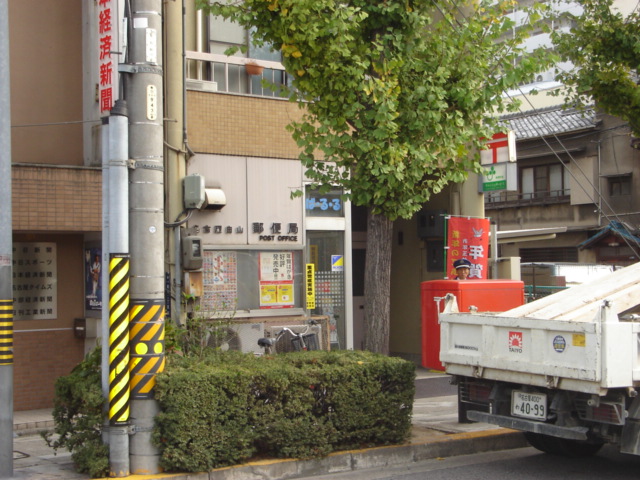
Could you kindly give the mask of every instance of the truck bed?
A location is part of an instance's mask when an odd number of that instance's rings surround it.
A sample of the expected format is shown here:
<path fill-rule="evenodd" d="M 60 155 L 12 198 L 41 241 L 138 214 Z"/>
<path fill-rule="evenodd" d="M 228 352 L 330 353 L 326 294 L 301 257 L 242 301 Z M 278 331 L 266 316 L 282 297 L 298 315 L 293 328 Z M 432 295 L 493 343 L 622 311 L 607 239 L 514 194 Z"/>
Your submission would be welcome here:
<path fill-rule="evenodd" d="M 502 313 L 458 313 L 454 298 L 449 300 L 444 313 L 440 314 L 441 338 L 440 358 L 448 374 L 459 375 L 603 395 L 609 388 L 627 388 L 640 386 L 640 361 L 639 356 L 640 324 L 632 320 L 621 320 L 618 315 L 635 310 L 640 302 L 640 263 L 612 273 L 593 282 L 574 287 Z"/>

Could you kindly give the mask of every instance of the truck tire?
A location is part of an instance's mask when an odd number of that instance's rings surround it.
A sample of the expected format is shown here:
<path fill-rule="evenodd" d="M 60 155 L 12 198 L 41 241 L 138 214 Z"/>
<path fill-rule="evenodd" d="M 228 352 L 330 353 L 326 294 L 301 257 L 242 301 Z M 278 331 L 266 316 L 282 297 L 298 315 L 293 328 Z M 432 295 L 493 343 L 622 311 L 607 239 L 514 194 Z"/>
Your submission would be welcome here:
<path fill-rule="evenodd" d="M 593 456 L 601 449 L 604 444 L 603 442 L 590 442 L 565 439 L 537 433 L 529 432 L 524 432 L 525 437 L 531 446 L 545 453 L 575 458 L 580 457 Z"/>

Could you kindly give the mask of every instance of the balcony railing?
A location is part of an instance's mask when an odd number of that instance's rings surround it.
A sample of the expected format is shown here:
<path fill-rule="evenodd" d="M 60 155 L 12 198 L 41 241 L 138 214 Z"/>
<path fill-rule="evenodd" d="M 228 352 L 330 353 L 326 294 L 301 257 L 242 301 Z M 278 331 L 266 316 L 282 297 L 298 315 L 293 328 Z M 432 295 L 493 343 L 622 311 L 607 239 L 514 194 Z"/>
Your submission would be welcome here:
<path fill-rule="evenodd" d="M 489 192 L 485 194 L 485 209 L 544 205 L 566 203 L 570 202 L 570 189 L 563 190 L 543 191 L 530 193 L 508 192 Z"/>
<path fill-rule="evenodd" d="M 279 85 L 289 85 L 289 79 L 283 65 L 279 62 L 217 54 L 186 51 L 187 64 L 186 73 L 188 89 L 268 97 L 281 98 Z M 258 75 L 249 75 L 246 71 L 244 66 L 249 63 L 263 67 L 262 73 Z M 266 88 L 262 83 L 263 78 L 274 85 L 274 88 Z"/>

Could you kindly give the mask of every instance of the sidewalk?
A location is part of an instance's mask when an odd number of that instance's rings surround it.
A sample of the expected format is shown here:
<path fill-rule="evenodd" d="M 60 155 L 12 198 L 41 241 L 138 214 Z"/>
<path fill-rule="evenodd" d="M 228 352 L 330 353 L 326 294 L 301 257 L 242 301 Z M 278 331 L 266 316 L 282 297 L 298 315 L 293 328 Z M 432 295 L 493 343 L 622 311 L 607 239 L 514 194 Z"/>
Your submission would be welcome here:
<path fill-rule="evenodd" d="M 412 435 L 409 441 L 402 445 L 338 452 L 321 459 L 300 461 L 296 460 L 266 460 L 218 469 L 210 473 L 140 475 L 127 477 L 137 480 L 150 479 L 195 480 L 238 480 L 303 478 L 307 476 L 335 473 L 409 463 L 427 459 L 523 447 L 527 443 L 520 433 L 482 423 L 462 424 L 457 423 L 457 398 L 452 387 L 444 388 L 446 374 L 418 369 L 416 383 L 422 382 L 420 390 L 436 392 L 436 396 L 417 397 L 414 402 Z M 79 474 L 74 471 L 70 455 L 66 452 L 54 453 L 39 435 L 38 431 L 54 428 L 50 409 L 14 413 L 14 479 L 62 480 L 89 479 L 89 475 Z"/>

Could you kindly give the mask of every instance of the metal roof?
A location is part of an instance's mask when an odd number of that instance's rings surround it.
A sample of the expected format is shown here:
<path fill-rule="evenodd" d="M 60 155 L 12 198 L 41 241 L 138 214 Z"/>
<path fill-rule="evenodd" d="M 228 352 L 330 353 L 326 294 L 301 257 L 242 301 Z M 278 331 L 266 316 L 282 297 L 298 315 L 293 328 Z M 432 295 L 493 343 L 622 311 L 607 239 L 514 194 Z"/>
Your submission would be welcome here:
<path fill-rule="evenodd" d="M 501 117 L 501 123 L 506 124 L 510 130 L 515 131 L 517 140 L 523 140 L 548 136 L 595 128 L 598 124 L 594 110 L 590 108 L 584 111 L 580 111 L 575 109 L 563 109 L 560 105 L 522 113 L 512 114 Z"/>

